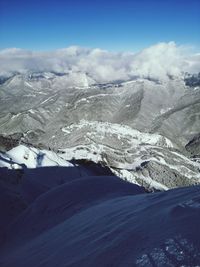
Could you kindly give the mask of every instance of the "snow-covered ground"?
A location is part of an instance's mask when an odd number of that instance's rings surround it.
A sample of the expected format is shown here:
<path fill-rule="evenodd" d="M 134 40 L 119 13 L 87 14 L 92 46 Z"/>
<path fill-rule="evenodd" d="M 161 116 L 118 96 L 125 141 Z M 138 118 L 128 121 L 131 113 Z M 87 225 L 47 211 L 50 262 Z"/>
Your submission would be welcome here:
<path fill-rule="evenodd" d="M 101 162 L 110 167 L 113 172 L 118 176 L 133 183 L 141 185 L 151 189 L 165 190 L 179 186 L 191 185 L 200 183 L 200 162 L 195 162 L 185 156 L 178 150 L 176 145 L 169 139 L 159 134 L 153 134 L 141 132 L 128 126 L 113 123 L 81 120 L 79 123 L 60 128 L 62 133 L 58 145 L 65 143 L 65 147 L 60 149 L 61 157 L 67 160 L 76 159 L 86 159 L 95 162 Z M 58 135 L 60 130 L 56 131 Z M 54 139 L 51 143 L 54 144 Z"/>
<path fill-rule="evenodd" d="M 0 266 L 7 267 L 33 267 L 37 266 L 44 267 L 72 267 L 102 267 L 112 266 L 121 267 L 125 266 L 148 267 L 178 267 L 183 266 L 198 267 L 200 260 L 200 246 L 199 231 L 200 209 L 199 186 L 181 188 L 165 192 L 145 193 L 144 189 L 136 185 L 123 181 L 117 177 L 104 174 L 95 176 L 96 171 L 95 166 L 83 165 L 78 167 L 74 165 L 74 167 L 59 168 L 55 167 L 28 169 L 19 178 L 19 174 L 15 169 L 2 173 L 0 168 L 0 215 L 4 220 L 0 222 Z M 62 181 L 58 179 L 62 176 Z"/>
<path fill-rule="evenodd" d="M 142 143 L 147 143 L 147 144 L 170 147 L 174 147 L 171 141 L 167 138 L 158 134 L 155 134 L 143 133 L 128 126 L 113 123 L 94 121 L 90 121 L 82 120 L 77 124 L 73 124 L 62 128 L 62 131 L 67 132 L 74 132 L 72 131 L 77 130 L 84 129 L 86 126 L 89 130 L 94 130 L 103 138 L 106 134 L 115 135 L 116 135 L 119 140 L 124 137 L 128 136 L 131 138 L 134 145 L 138 145 Z M 93 135 L 90 133 L 88 133 L 88 136 Z"/>
<path fill-rule="evenodd" d="M 20 145 L 5 153 L 0 153 L 0 167 L 17 168 L 22 168 L 22 164 L 23 164 L 28 168 L 32 168 L 50 166 L 73 166 L 71 163 L 59 157 L 55 152 L 46 150 L 40 150 L 33 147 L 29 147 L 24 145 Z"/>

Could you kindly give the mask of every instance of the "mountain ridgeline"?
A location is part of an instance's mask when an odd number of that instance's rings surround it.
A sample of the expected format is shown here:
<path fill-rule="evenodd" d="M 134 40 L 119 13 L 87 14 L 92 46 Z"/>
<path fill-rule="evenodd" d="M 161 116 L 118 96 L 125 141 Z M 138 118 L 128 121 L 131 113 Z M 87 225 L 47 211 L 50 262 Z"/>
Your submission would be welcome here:
<path fill-rule="evenodd" d="M 1 101 L 0 110 L 0 144 L 1 150 L 7 150 L 21 142 L 40 148 L 50 149 L 59 153 L 67 160 L 76 159 L 87 159 L 107 165 L 115 174 L 125 179 L 148 188 L 164 189 L 195 184 L 200 182 L 199 148 L 193 140 L 200 132 L 200 74 L 194 75 L 186 74 L 181 77 L 171 77 L 167 80 L 158 80 L 136 77 L 132 80 L 101 84 L 94 81 L 87 73 L 75 72 L 64 73 L 46 72 L 34 72 L 24 74 L 16 73 L 9 77 L 1 77 L 0 88 L 0 97 Z"/>

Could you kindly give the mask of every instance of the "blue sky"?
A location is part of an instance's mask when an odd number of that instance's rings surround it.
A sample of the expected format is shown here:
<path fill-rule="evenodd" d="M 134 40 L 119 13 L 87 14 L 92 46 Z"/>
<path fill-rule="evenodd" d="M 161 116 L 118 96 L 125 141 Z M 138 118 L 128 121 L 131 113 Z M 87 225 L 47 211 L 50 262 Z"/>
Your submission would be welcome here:
<path fill-rule="evenodd" d="M 174 41 L 178 44 L 185 44 L 200 48 L 200 0 L 105 0 L 47 0 L 0 0 L 0 49 L 11 47 L 15 47 L 36 50 L 50 50 L 75 45 L 90 47 L 97 47 L 114 51 L 136 51 L 153 44 L 160 42 Z"/>

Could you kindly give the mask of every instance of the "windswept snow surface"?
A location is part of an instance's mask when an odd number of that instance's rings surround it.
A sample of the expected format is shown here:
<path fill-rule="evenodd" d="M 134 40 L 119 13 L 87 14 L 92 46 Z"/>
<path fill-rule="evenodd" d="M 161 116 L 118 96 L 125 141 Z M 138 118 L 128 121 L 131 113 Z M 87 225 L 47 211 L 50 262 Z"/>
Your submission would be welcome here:
<path fill-rule="evenodd" d="M 37 267 L 80 267 L 106 267 L 110 266 L 145 267 L 178 267 L 183 266 L 192 267 L 199 266 L 200 258 L 200 244 L 199 231 L 200 207 L 199 186 L 188 187 L 171 190 L 166 192 L 146 193 L 142 187 L 129 183 L 109 174 L 107 169 L 90 163 L 72 167 L 46 167 L 34 169 L 26 169 L 20 176 L 17 170 L 9 170 L 5 173 L 5 168 L 0 169 L 0 204 L 0 216 L 5 219 L 1 224 L 0 266 L 7 267 Z M 28 198 L 32 192 L 32 199 Z"/>

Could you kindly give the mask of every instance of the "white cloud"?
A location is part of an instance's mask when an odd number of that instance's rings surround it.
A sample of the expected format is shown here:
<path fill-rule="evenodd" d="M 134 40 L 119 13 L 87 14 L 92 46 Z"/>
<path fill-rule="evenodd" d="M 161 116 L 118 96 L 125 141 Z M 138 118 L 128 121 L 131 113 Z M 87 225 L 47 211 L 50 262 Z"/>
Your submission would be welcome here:
<path fill-rule="evenodd" d="M 200 72 L 200 54 L 192 54 L 185 48 L 181 46 L 177 46 L 173 41 L 168 43 L 160 43 L 145 49 L 140 52 L 135 54 L 131 53 L 113 53 L 99 49 L 91 49 L 74 46 L 50 52 L 36 52 L 15 48 L 0 50 L 0 74 L 9 73 L 15 71 L 21 72 L 23 73 L 29 71 L 44 71 L 67 72 L 70 70 L 87 73 L 90 77 L 98 82 L 104 82 L 129 79 L 134 76 L 147 77 L 158 79 L 167 79 L 168 76 L 179 76 L 183 71 L 194 72 Z"/>

